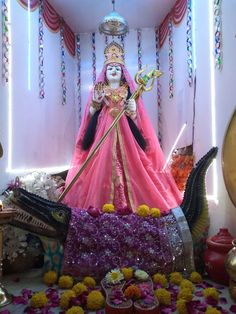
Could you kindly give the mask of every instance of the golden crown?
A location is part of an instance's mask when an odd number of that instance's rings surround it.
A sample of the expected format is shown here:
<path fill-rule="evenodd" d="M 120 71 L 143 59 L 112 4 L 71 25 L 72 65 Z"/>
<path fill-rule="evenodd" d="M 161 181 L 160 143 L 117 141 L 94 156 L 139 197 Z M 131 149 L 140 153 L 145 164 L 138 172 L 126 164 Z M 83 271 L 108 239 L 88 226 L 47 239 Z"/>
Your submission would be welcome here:
<path fill-rule="evenodd" d="M 124 52 L 123 48 L 119 44 L 115 42 L 111 42 L 104 50 L 105 60 L 104 64 L 106 65 L 110 63 L 118 63 L 124 65 Z"/>

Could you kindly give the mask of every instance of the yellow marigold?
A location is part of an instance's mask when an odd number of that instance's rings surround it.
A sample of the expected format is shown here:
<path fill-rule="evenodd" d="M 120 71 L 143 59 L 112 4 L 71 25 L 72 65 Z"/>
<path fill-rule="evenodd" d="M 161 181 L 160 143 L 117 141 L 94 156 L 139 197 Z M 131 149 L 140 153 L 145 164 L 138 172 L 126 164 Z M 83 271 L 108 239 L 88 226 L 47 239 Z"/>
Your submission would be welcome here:
<path fill-rule="evenodd" d="M 63 275 L 59 277 L 58 284 L 59 288 L 65 289 L 69 289 L 72 288 L 73 284 L 74 281 L 72 277 L 68 275 Z"/>
<path fill-rule="evenodd" d="M 153 281 L 155 284 L 159 284 L 163 287 L 167 287 L 167 283 L 168 283 L 166 276 L 162 274 L 158 273 L 157 272 L 154 276 L 153 274 Z"/>
<path fill-rule="evenodd" d="M 124 279 L 127 281 L 133 278 L 133 268 L 129 267 L 130 268 L 121 268 L 121 270 L 124 276 Z"/>
<path fill-rule="evenodd" d="M 94 290 L 89 293 L 87 297 L 87 308 L 90 310 L 98 310 L 104 307 L 105 299 L 101 292 L 99 291 Z"/>
<path fill-rule="evenodd" d="M 102 209 L 103 211 L 103 212 L 107 213 L 111 213 L 115 212 L 115 208 L 113 204 L 104 204 Z"/>
<path fill-rule="evenodd" d="M 162 304 L 166 306 L 170 305 L 171 301 L 171 293 L 165 289 L 164 288 L 160 288 L 160 289 L 155 290 L 155 295 L 157 298 L 160 304 Z"/>
<path fill-rule="evenodd" d="M 57 273 L 54 271 L 49 271 L 45 273 L 43 277 L 43 282 L 47 285 L 51 285 L 56 283 L 57 281 Z"/>
<path fill-rule="evenodd" d="M 37 293 L 36 293 L 32 296 L 31 301 L 31 306 L 34 308 L 38 308 L 46 306 L 48 302 L 48 298 L 47 298 L 45 293 L 43 292 L 39 292 Z"/>
<path fill-rule="evenodd" d="M 185 279 L 183 279 L 180 284 L 180 288 L 182 289 L 184 288 L 188 288 L 192 292 L 194 291 L 194 287 L 193 283 L 189 280 Z"/>
<path fill-rule="evenodd" d="M 151 208 L 150 211 L 151 216 L 157 218 L 159 218 L 161 216 L 161 212 L 159 208 Z"/>
<path fill-rule="evenodd" d="M 145 217 L 149 215 L 149 208 L 148 206 L 143 204 L 144 205 L 140 205 L 136 210 L 137 215 L 142 216 L 140 217 Z"/>
<path fill-rule="evenodd" d="M 188 314 L 188 310 L 186 304 L 187 303 L 186 300 L 182 299 L 178 299 L 180 300 L 177 300 L 176 305 L 177 310 L 179 314 Z"/>
<path fill-rule="evenodd" d="M 180 274 L 182 273 L 176 272 L 172 272 L 170 275 L 170 282 L 173 284 L 180 285 L 180 284 L 183 279 L 182 275 Z"/>
<path fill-rule="evenodd" d="M 217 288 L 211 287 L 209 288 L 205 288 L 203 291 L 203 296 L 206 298 L 211 297 L 216 300 L 218 301 L 219 297 L 219 292 L 215 289 Z"/>
<path fill-rule="evenodd" d="M 221 314 L 221 310 L 220 312 L 217 308 L 212 307 L 208 307 L 205 313 L 206 314 Z"/>
<path fill-rule="evenodd" d="M 184 288 L 180 290 L 178 294 L 177 299 L 183 299 L 187 301 L 191 301 L 193 297 L 193 295 L 191 289 L 187 288 Z"/>
<path fill-rule="evenodd" d="M 83 284 L 87 286 L 88 287 L 94 288 L 96 286 L 96 282 L 94 278 L 92 277 L 86 276 L 88 277 L 84 277 L 83 282 Z"/>
<path fill-rule="evenodd" d="M 124 294 L 127 297 L 125 298 L 132 299 L 139 299 L 141 296 L 141 291 L 139 287 L 133 284 L 129 286 L 125 289 Z"/>
<path fill-rule="evenodd" d="M 84 314 L 84 311 L 82 307 L 78 306 L 73 306 L 68 310 L 67 309 L 66 314 Z"/>
<path fill-rule="evenodd" d="M 63 293 L 62 294 L 60 298 L 60 307 L 65 310 L 68 309 L 69 305 L 70 299 L 76 297 L 76 295 L 74 291 L 72 290 L 68 290 Z"/>
<path fill-rule="evenodd" d="M 72 290 L 75 292 L 76 296 L 78 296 L 82 294 L 82 293 L 87 291 L 87 286 L 83 283 L 77 283 L 77 284 L 73 286 Z"/>
<path fill-rule="evenodd" d="M 192 272 L 190 275 L 189 280 L 194 283 L 197 284 L 197 283 L 201 283 L 203 279 L 202 278 L 201 274 L 200 274 L 197 272 Z"/>

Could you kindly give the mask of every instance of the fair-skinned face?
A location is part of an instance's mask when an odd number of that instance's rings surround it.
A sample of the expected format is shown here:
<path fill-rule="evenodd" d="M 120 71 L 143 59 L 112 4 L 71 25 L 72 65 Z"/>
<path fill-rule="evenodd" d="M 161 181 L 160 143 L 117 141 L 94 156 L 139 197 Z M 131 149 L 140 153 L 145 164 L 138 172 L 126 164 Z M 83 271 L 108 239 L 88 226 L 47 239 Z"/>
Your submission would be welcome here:
<path fill-rule="evenodd" d="M 120 82 L 122 74 L 122 69 L 120 65 L 112 63 L 107 66 L 106 73 L 106 77 L 108 81 L 108 82 L 113 83 Z"/>

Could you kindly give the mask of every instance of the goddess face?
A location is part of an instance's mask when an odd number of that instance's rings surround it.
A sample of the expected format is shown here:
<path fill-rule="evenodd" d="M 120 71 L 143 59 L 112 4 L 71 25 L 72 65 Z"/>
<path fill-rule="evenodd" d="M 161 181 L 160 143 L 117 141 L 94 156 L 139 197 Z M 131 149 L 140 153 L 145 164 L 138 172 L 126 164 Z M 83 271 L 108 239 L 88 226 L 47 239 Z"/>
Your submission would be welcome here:
<path fill-rule="evenodd" d="M 106 71 L 106 77 L 108 81 L 108 82 L 113 83 L 120 82 L 122 74 L 122 69 L 120 65 L 115 63 L 112 63 L 108 65 Z"/>

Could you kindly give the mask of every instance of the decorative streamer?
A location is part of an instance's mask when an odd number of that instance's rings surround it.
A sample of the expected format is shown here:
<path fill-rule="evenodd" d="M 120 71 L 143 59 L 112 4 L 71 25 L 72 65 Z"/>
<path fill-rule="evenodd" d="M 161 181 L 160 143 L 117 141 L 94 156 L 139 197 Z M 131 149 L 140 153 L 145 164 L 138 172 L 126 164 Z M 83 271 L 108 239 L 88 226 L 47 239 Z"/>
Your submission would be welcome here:
<path fill-rule="evenodd" d="M 192 0 L 188 0 L 187 7 L 187 29 L 186 33 L 187 37 L 187 58 L 188 76 L 188 80 L 189 86 L 192 86 L 193 80 L 193 62 L 192 43 Z"/>
<path fill-rule="evenodd" d="M 215 37 L 215 65 L 218 69 L 222 69 L 222 64 L 223 60 L 222 55 L 222 27 L 221 8 L 222 0 L 214 0 L 214 19 Z"/>
<path fill-rule="evenodd" d="M 60 34 L 60 39 L 61 57 L 61 78 L 62 96 L 62 105 L 66 105 L 66 96 L 67 92 L 66 85 L 65 60 L 65 54 L 64 37 L 64 29 L 63 20 L 61 21 Z"/>
<path fill-rule="evenodd" d="M 142 53 L 141 38 L 142 36 L 141 29 L 137 29 L 137 33 L 138 49 L 138 69 L 141 70 L 142 66 Z"/>
<path fill-rule="evenodd" d="M 123 47 L 124 53 L 124 62 L 125 60 L 125 37 L 124 36 L 120 36 L 121 46 Z"/>
<path fill-rule="evenodd" d="M 162 146 L 162 117 L 161 98 L 161 86 L 160 79 L 157 79 L 157 97 L 158 115 L 158 138 L 161 148 Z M 156 64 L 157 70 L 160 70 L 160 60 L 159 51 L 160 47 L 159 40 L 159 29 L 156 29 L 155 32 L 156 50 Z"/>
<path fill-rule="evenodd" d="M 93 76 L 93 83 L 95 86 L 96 78 L 96 53 L 95 38 L 95 33 L 92 33 L 92 60 Z"/>
<path fill-rule="evenodd" d="M 44 35 L 43 20 L 43 14 L 42 16 L 43 10 L 43 0 L 39 0 L 39 35 L 39 45 L 38 49 L 39 57 L 39 95 L 40 99 L 43 99 L 45 96 L 45 89 L 44 91 L 45 84 L 44 65 L 44 43 L 43 39 Z"/>
<path fill-rule="evenodd" d="M 9 81 L 9 32 L 8 28 L 9 24 L 8 15 L 8 8 L 5 0 L 2 0 L 2 78 L 4 83 L 8 83 Z"/>
<path fill-rule="evenodd" d="M 169 32 L 169 50 L 168 54 L 169 60 L 169 98 L 173 98 L 174 93 L 173 92 L 174 77 L 173 62 L 173 24 L 171 19 L 170 18 L 168 26 Z"/>
<path fill-rule="evenodd" d="M 80 127 L 80 125 L 82 116 L 81 115 L 81 80 L 81 58 L 80 41 L 80 35 L 77 35 L 76 38 L 76 48 L 77 66 L 77 93 L 78 111 L 78 123 Z"/>

